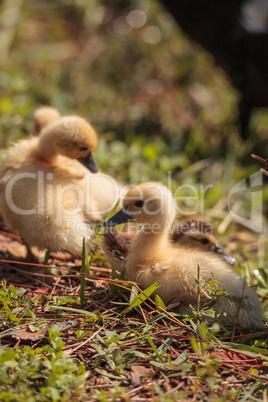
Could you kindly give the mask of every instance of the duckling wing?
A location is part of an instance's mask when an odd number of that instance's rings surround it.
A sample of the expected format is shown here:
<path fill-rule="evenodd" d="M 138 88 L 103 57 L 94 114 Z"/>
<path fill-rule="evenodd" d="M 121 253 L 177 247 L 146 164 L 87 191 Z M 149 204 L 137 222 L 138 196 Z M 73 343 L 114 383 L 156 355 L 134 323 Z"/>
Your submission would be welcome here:
<path fill-rule="evenodd" d="M 119 274 L 121 273 L 123 267 L 124 261 L 128 255 L 131 243 L 135 235 L 134 233 L 121 233 L 113 228 L 107 228 L 103 233 L 102 246 L 107 260 L 114 268 L 116 273 Z M 114 259 L 113 256 L 113 251 L 114 253 Z"/>
<path fill-rule="evenodd" d="M 129 235 L 125 234 L 121 234 L 113 228 L 109 228 L 104 231 L 103 236 L 104 236 L 104 240 L 103 245 L 104 243 L 105 253 L 106 255 L 111 254 L 114 250 L 115 252 L 115 257 L 123 261 L 126 257 L 128 253 L 131 243 L 132 239 L 134 236 L 133 234 Z"/>

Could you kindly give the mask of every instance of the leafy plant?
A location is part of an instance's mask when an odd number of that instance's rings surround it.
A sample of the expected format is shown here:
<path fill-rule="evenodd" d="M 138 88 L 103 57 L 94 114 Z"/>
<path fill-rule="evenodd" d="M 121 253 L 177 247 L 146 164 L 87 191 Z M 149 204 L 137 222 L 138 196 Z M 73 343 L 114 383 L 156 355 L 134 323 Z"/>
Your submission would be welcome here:
<path fill-rule="evenodd" d="M 0 400 L 7 402 L 14 401 L 23 402 L 26 398 L 30 401 L 68 401 L 75 397 L 77 401 L 82 400 L 84 386 L 84 382 L 88 375 L 85 371 L 83 364 L 78 364 L 65 353 L 63 351 L 64 343 L 60 338 L 61 333 L 58 331 L 58 327 L 55 325 L 49 329 L 49 341 L 51 346 L 47 345 L 33 350 L 29 346 L 25 346 L 19 350 L 13 350 L 10 348 L 4 348 L 0 349 Z"/>
<path fill-rule="evenodd" d="M 2 289 L 0 289 L 0 302 L 5 312 L 6 317 L 10 324 L 18 324 L 22 322 L 27 320 L 27 316 L 31 318 L 32 322 L 36 320 L 35 315 L 32 310 L 33 309 L 22 307 L 22 304 L 26 305 L 26 301 L 24 295 L 27 289 L 21 288 L 16 288 L 12 285 L 6 286 L 6 282 L 4 279 L 1 284 L 2 284 Z"/>

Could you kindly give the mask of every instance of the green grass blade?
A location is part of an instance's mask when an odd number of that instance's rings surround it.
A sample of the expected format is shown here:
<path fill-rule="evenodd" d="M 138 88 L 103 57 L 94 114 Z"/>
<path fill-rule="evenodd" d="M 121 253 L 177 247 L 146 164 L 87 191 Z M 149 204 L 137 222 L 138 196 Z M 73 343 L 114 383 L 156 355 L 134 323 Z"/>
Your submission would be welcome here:
<path fill-rule="evenodd" d="M 142 304 L 146 299 L 150 297 L 153 292 L 159 287 L 158 284 L 158 282 L 156 282 L 142 292 L 144 293 L 139 293 L 139 295 L 135 297 L 133 301 L 130 304 L 122 313 L 122 314 L 126 314 L 127 313 L 134 308 Z"/>
<path fill-rule="evenodd" d="M 133 285 L 131 289 L 132 291 L 130 294 L 130 298 L 129 300 L 130 306 L 134 300 L 134 299 L 138 298 L 135 296 L 135 293 L 138 294 L 138 289 L 137 287 Z"/>
<path fill-rule="evenodd" d="M 89 271 L 88 264 L 88 257 L 85 242 L 85 238 L 83 238 L 82 258 L 81 271 L 81 273 L 89 273 L 86 271 Z M 85 278 L 82 274 L 80 281 L 80 296 L 81 304 L 85 305 L 86 304 L 85 293 Z"/>
<path fill-rule="evenodd" d="M 164 303 L 160 297 L 161 296 L 156 295 L 155 298 L 155 302 L 158 310 L 162 311 L 163 309 L 166 310 L 166 307 Z M 158 308 L 161 307 L 161 309 Z"/>
<path fill-rule="evenodd" d="M 152 348 L 155 354 L 160 362 L 160 363 L 164 363 L 164 362 L 159 353 L 153 341 L 149 335 L 147 335 L 148 343 L 149 341 L 150 345 Z"/>
<path fill-rule="evenodd" d="M 230 349 L 236 350 L 236 351 L 238 350 L 242 352 L 246 352 L 248 355 L 256 357 L 256 355 L 260 354 L 263 355 L 268 355 L 268 350 L 266 349 L 261 348 L 253 346 L 248 345 L 236 344 L 231 343 L 233 344 L 226 343 Z"/>
<path fill-rule="evenodd" d="M 57 306 L 51 306 L 53 305 L 46 307 L 46 310 L 53 309 L 61 310 L 85 315 L 89 316 L 93 318 L 98 319 L 98 316 L 95 314 L 94 313 L 83 310 L 73 308 L 69 307 Z"/>
<path fill-rule="evenodd" d="M 110 211 L 105 220 L 111 219 L 109 218 L 112 217 L 117 209 L 119 204 L 121 200 L 120 197 L 111 211 Z M 102 234 L 105 229 L 105 228 L 101 226 L 98 232 L 98 235 L 96 236 L 95 243 L 96 247 L 98 245 Z"/>
<path fill-rule="evenodd" d="M 166 317 L 167 315 L 165 313 L 162 313 L 158 314 L 153 317 L 147 321 L 147 324 L 150 324 L 159 320 Z"/>

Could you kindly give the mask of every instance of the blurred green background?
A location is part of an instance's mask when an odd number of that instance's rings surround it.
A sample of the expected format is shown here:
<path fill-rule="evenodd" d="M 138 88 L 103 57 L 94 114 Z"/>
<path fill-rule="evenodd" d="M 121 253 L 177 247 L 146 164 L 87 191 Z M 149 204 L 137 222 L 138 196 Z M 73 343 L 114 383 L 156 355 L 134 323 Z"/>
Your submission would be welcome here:
<path fill-rule="evenodd" d="M 79 114 L 88 119 L 96 128 L 100 136 L 100 144 L 96 157 L 99 167 L 123 182 L 135 183 L 150 179 L 170 182 L 174 190 L 180 185 L 195 185 L 200 199 L 200 183 L 214 187 L 205 194 L 204 206 L 206 210 L 215 209 L 210 215 L 220 220 L 224 218 L 227 205 L 227 196 L 233 185 L 257 171 L 260 165 L 249 156 L 253 152 L 265 158 L 268 154 L 267 138 L 268 132 L 268 109 L 258 109 L 251 119 L 251 134 L 246 141 L 241 140 L 236 122 L 238 114 L 237 105 L 239 94 L 233 89 L 224 73 L 214 65 L 213 57 L 187 38 L 159 2 L 144 0 L 56 0 L 37 1 L 31 0 L 1 0 L 0 5 L 1 40 L 0 44 L 1 62 L 0 83 L 1 96 L 0 105 L 0 121 L 2 157 L 13 141 L 29 135 L 33 113 L 38 106 L 46 104 L 56 107 L 63 114 Z M 250 193 L 241 194 L 246 204 L 250 202 Z M 264 199 L 268 199 L 266 186 L 264 188 Z"/>

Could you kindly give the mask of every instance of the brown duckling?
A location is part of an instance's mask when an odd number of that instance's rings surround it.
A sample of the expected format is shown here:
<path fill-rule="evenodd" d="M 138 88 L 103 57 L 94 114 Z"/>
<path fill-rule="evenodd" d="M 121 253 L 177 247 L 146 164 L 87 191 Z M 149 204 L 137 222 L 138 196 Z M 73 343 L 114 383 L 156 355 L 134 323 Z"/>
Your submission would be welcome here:
<path fill-rule="evenodd" d="M 193 248 L 197 248 L 202 251 L 211 252 L 215 253 L 222 258 L 231 265 L 236 265 L 236 260 L 224 251 L 220 246 L 218 242 L 217 235 L 212 225 L 199 218 L 194 219 L 188 220 L 183 221 L 178 224 L 175 224 L 171 236 L 172 241 L 179 244 L 188 246 Z"/>

